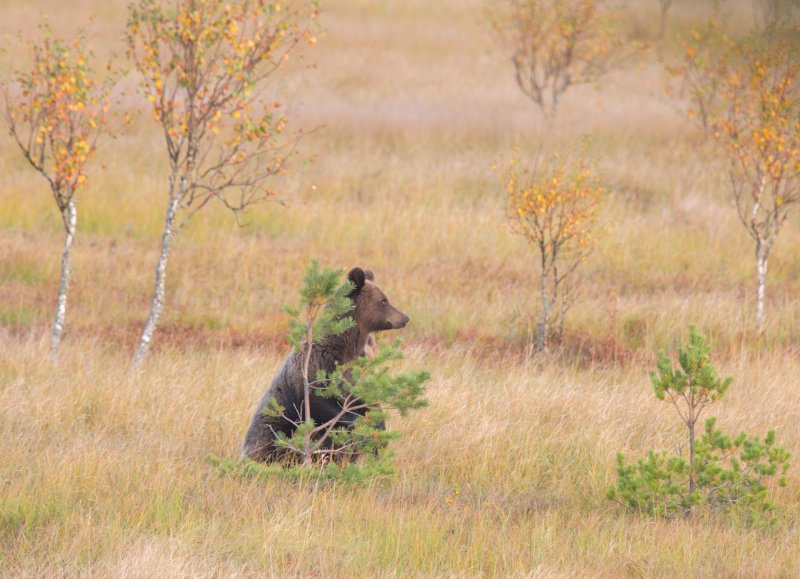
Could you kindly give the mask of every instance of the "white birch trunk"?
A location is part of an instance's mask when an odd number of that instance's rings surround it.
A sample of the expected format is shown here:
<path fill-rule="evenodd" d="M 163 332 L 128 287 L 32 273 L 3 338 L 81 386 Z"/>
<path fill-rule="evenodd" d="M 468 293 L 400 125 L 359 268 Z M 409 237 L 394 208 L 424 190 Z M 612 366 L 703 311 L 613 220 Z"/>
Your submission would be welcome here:
<path fill-rule="evenodd" d="M 140 363 L 148 353 L 150 349 L 154 332 L 158 324 L 163 308 L 165 292 L 165 282 L 167 265 L 171 241 L 174 231 L 175 218 L 182 195 L 176 195 L 170 199 L 167 211 L 160 255 L 156 269 L 155 286 L 149 315 L 142 332 L 134 359 L 134 365 Z"/>
<path fill-rule="evenodd" d="M 757 268 L 757 277 L 758 281 L 757 290 L 756 327 L 757 334 L 761 334 L 764 330 L 765 326 L 765 290 L 769 250 L 765 242 L 758 240 L 756 252 Z"/>
<path fill-rule="evenodd" d="M 56 314 L 51 337 L 51 354 L 56 355 L 60 344 L 61 338 L 64 328 L 67 303 L 67 297 L 71 273 L 70 264 L 70 251 L 76 229 L 77 213 L 75 203 L 71 199 L 65 208 L 64 219 L 66 233 L 64 245 L 62 252 L 60 285 L 57 299 Z"/>

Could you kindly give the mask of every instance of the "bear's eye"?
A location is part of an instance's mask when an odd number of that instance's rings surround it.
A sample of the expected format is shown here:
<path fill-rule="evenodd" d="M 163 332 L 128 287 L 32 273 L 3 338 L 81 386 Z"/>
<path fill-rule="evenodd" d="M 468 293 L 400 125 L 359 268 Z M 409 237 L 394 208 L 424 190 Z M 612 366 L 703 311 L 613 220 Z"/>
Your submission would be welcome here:
<path fill-rule="evenodd" d="M 388 299 L 384 298 L 381 302 L 381 304 L 388 304 Z"/>

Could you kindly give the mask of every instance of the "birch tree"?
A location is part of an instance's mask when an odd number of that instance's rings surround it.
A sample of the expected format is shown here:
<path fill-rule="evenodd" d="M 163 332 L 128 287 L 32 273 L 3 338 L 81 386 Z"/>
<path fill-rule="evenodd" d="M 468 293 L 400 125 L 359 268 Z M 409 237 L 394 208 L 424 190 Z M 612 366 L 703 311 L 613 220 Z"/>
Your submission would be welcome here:
<path fill-rule="evenodd" d="M 80 32 L 71 40 L 54 39 L 48 26 L 40 27 L 42 38 L 30 42 L 33 59 L 30 69 L 16 72 L 13 78 L 0 83 L 5 106 L 5 116 L 9 132 L 27 161 L 47 182 L 63 223 L 65 237 L 62 251 L 60 280 L 50 346 L 53 356 L 57 353 L 65 326 L 68 295 L 71 273 L 70 253 L 77 226 L 77 211 L 76 194 L 86 183 L 85 167 L 96 151 L 99 139 L 108 132 L 107 116 L 110 90 L 114 82 L 112 76 L 100 77 L 89 63 L 91 55 L 87 48 L 85 34 Z"/>
<path fill-rule="evenodd" d="M 534 247 L 537 254 L 540 305 L 535 335 L 537 350 L 548 351 L 551 334 L 561 338 L 565 317 L 572 302 L 571 283 L 574 272 L 591 253 L 596 242 L 595 227 L 604 192 L 588 164 L 583 160 L 573 161 L 555 157 L 528 170 L 518 159 L 512 159 L 504 178 L 508 202 L 508 219 L 514 232 L 520 234 Z"/>
<path fill-rule="evenodd" d="M 763 333 L 766 324 L 765 308 L 767 271 L 770 254 L 792 207 L 800 201 L 800 89 L 800 60 L 787 44 L 756 47 L 746 52 L 741 66 L 727 76 L 723 94 L 727 106 L 724 114 L 713 123 L 714 137 L 722 146 L 727 157 L 730 189 L 740 220 L 755 243 L 755 252 L 757 279 L 756 332 Z"/>
<path fill-rule="evenodd" d="M 295 149 L 299 135 L 287 136 L 287 118 L 281 111 L 281 103 L 267 98 L 267 88 L 291 53 L 303 42 L 313 44 L 312 27 L 318 13 L 317 4 L 305 2 L 287 3 L 240 0 L 180 0 L 168 8 L 153 0 L 141 0 L 129 6 L 127 41 L 130 57 L 142 78 L 141 87 L 152 106 L 152 113 L 163 134 L 169 163 L 166 212 L 150 310 L 136 350 L 135 363 L 140 362 L 149 351 L 164 305 L 167 267 L 172 239 L 196 213 L 214 201 L 238 215 L 248 207 L 274 198 L 273 178 L 285 171 L 286 164 Z"/>
<path fill-rule="evenodd" d="M 609 12 L 602 9 L 600 0 L 504 0 L 495 2 L 489 12 L 490 21 L 502 47 L 508 51 L 514 68 L 517 85 L 548 119 L 555 117 L 561 97 L 572 86 L 596 82 L 623 59 L 625 52 L 623 39 L 613 30 Z"/>
<path fill-rule="evenodd" d="M 673 70 L 690 86 L 690 116 L 701 118 L 706 133 L 718 146 L 727 163 L 729 191 L 739 219 L 754 242 L 757 280 L 756 303 L 756 332 L 763 333 L 766 322 L 765 306 L 768 263 L 774 245 L 793 206 L 800 202 L 800 63 L 796 38 L 756 34 L 737 42 L 728 37 L 717 27 L 711 26 L 704 34 L 696 31 L 686 43 L 684 63 Z"/>

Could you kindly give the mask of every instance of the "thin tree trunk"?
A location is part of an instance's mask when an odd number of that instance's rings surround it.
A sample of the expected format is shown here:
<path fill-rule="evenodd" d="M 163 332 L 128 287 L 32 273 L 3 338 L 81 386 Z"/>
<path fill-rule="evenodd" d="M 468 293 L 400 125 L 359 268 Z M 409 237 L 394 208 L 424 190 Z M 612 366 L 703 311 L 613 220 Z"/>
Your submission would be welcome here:
<path fill-rule="evenodd" d="M 171 240 L 174 233 L 175 218 L 182 195 L 176 195 L 171 198 L 167 210 L 164 231 L 162 237 L 162 243 L 160 257 L 156 268 L 155 287 L 151 302 L 150 312 L 140 338 L 134 360 L 134 365 L 140 363 L 148 353 L 150 349 L 154 332 L 160 319 L 163 307 L 165 291 L 165 282 L 167 265 L 170 249 Z"/>
<path fill-rule="evenodd" d="M 766 243 L 758 239 L 756 252 L 758 285 L 757 288 L 756 328 L 757 333 L 760 334 L 764 331 L 765 325 L 765 290 L 767 270 L 767 265 L 769 252 Z"/>
<path fill-rule="evenodd" d="M 568 285 L 564 290 L 561 297 L 561 303 L 559 316 L 558 321 L 557 337 L 559 341 L 563 340 L 564 334 L 565 318 L 570 306 L 568 291 Z"/>
<path fill-rule="evenodd" d="M 64 246 L 62 252 L 60 285 L 57 299 L 56 314 L 51 337 L 51 354 L 56 355 L 59 347 L 65 323 L 65 318 L 67 303 L 67 297 L 71 273 L 70 266 L 70 251 L 76 229 L 77 213 L 75 203 L 71 199 L 67 204 L 64 215 L 63 214 L 66 232 Z"/>
<path fill-rule="evenodd" d="M 692 493 L 695 489 L 696 485 L 695 478 L 695 423 L 693 420 L 689 425 L 689 451 L 690 455 L 689 466 L 689 492 Z"/>
<path fill-rule="evenodd" d="M 666 30 L 667 14 L 671 2 L 660 1 L 660 11 L 659 26 L 657 35 L 657 39 L 660 40 L 663 38 Z"/>
<path fill-rule="evenodd" d="M 541 304 L 541 312 L 536 329 L 536 337 L 537 349 L 542 352 L 547 351 L 548 345 L 549 323 L 550 311 L 551 305 L 548 298 L 547 285 L 547 278 L 546 255 L 544 249 L 541 248 L 542 255 L 540 292 Z"/>
<path fill-rule="evenodd" d="M 304 420 L 306 424 L 311 424 L 312 420 L 310 406 L 310 390 L 311 388 L 308 375 L 311 356 L 313 345 L 313 329 L 316 317 L 315 315 L 309 316 L 308 325 L 306 336 L 306 352 L 303 360 L 302 369 L 304 384 Z M 309 431 L 304 438 L 304 453 L 303 462 L 304 466 L 310 466 L 312 457 L 311 450 L 311 432 Z"/>

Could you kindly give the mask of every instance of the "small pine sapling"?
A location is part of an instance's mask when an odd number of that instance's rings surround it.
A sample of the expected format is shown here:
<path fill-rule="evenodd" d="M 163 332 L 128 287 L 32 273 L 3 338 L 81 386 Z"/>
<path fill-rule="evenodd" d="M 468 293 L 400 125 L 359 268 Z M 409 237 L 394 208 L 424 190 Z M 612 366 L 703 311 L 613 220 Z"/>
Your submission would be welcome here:
<path fill-rule="evenodd" d="M 724 395 L 733 380 L 731 377 L 721 378 L 711 363 L 708 355 L 711 350 L 695 327 L 690 327 L 689 340 L 686 350 L 678 348 L 679 367 L 674 368 L 671 361 L 663 351 L 659 353 L 656 372 L 650 374 L 656 397 L 660 400 L 669 401 L 675 408 L 679 416 L 688 429 L 689 451 L 688 490 L 691 495 L 695 489 L 695 427 L 704 409 L 718 400 Z"/>
<path fill-rule="evenodd" d="M 629 509 L 659 517 L 689 516 L 697 507 L 704 506 L 714 513 L 732 516 L 745 523 L 757 526 L 773 524 L 775 507 L 767 498 L 768 484 L 779 474 L 778 485 L 786 485 L 784 474 L 788 468 L 790 456 L 783 446 L 777 446 L 774 431 L 770 430 L 763 440 L 743 433 L 731 438 L 716 427 L 716 418 L 707 418 L 702 436 L 696 437 L 695 427 L 703 410 L 724 396 L 733 378 L 721 378 L 709 359 L 710 349 L 695 327 L 691 327 L 687 347 L 678 351 L 678 367 L 674 367 L 671 361 L 663 352 L 659 354 L 657 370 L 650 375 L 657 398 L 671 403 L 688 429 L 689 458 L 651 450 L 635 463 L 627 464 L 623 453 L 617 455 L 617 486 L 609 489 L 608 497 L 619 502 Z"/>
<path fill-rule="evenodd" d="M 388 363 L 403 357 L 397 345 L 379 350 L 372 359 L 363 355 L 350 363 L 338 367 L 331 373 L 320 372 L 312 378 L 308 375 L 312 349 L 327 336 L 341 334 L 355 324 L 348 315 L 354 306 L 348 296 L 354 288 L 350 280 L 340 284 L 340 271 L 321 267 L 315 260 L 306 271 L 299 307 L 285 309 L 292 316 L 288 337 L 293 346 L 304 353 L 302 367 L 304 386 L 303 422 L 297 423 L 291 437 L 278 432 L 277 444 L 298 455 L 304 467 L 310 467 L 313 463 L 334 464 L 344 459 L 365 455 L 379 456 L 382 448 L 399 433 L 382 429 L 386 413 L 390 408 L 404 414 L 409 410 L 425 406 L 423 383 L 430 377 L 427 371 L 393 375 L 389 373 Z M 317 424 L 310 414 L 312 396 L 338 400 L 339 412 L 327 421 Z M 285 410 L 274 406 L 269 412 L 281 414 L 288 419 Z"/>
<path fill-rule="evenodd" d="M 293 347 L 304 352 L 302 367 L 304 401 L 303 408 L 303 422 L 298 424 L 293 439 L 302 439 L 302 452 L 304 465 L 308 466 L 311 462 L 314 452 L 312 438 L 315 434 L 310 401 L 314 385 L 309 376 L 309 367 L 313 346 L 319 340 L 329 335 L 339 335 L 355 325 L 353 319 L 347 315 L 352 309 L 353 305 L 347 296 L 353 289 L 352 283 L 348 281 L 340 285 L 340 272 L 333 269 L 321 269 L 318 261 L 313 261 L 306 272 L 301 293 L 301 305 L 297 308 L 284 307 L 285 311 L 292 317 L 287 338 Z M 285 409 L 273 405 L 273 412 L 283 413 Z"/>
<path fill-rule="evenodd" d="M 774 430 L 769 431 L 763 440 L 743 433 L 733 438 L 716 428 L 716 418 L 710 418 L 706 421 L 704 434 L 697 442 L 696 455 L 698 478 L 698 485 L 709 490 L 705 497 L 706 503 L 714 510 L 736 516 L 745 523 L 757 525 L 771 524 L 775 519 L 774 506 L 767 496 L 768 490 L 767 481 L 777 475 L 778 486 L 786 486 L 785 473 L 789 465 L 790 454 L 784 447 L 775 445 L 776 437 Z"/>

